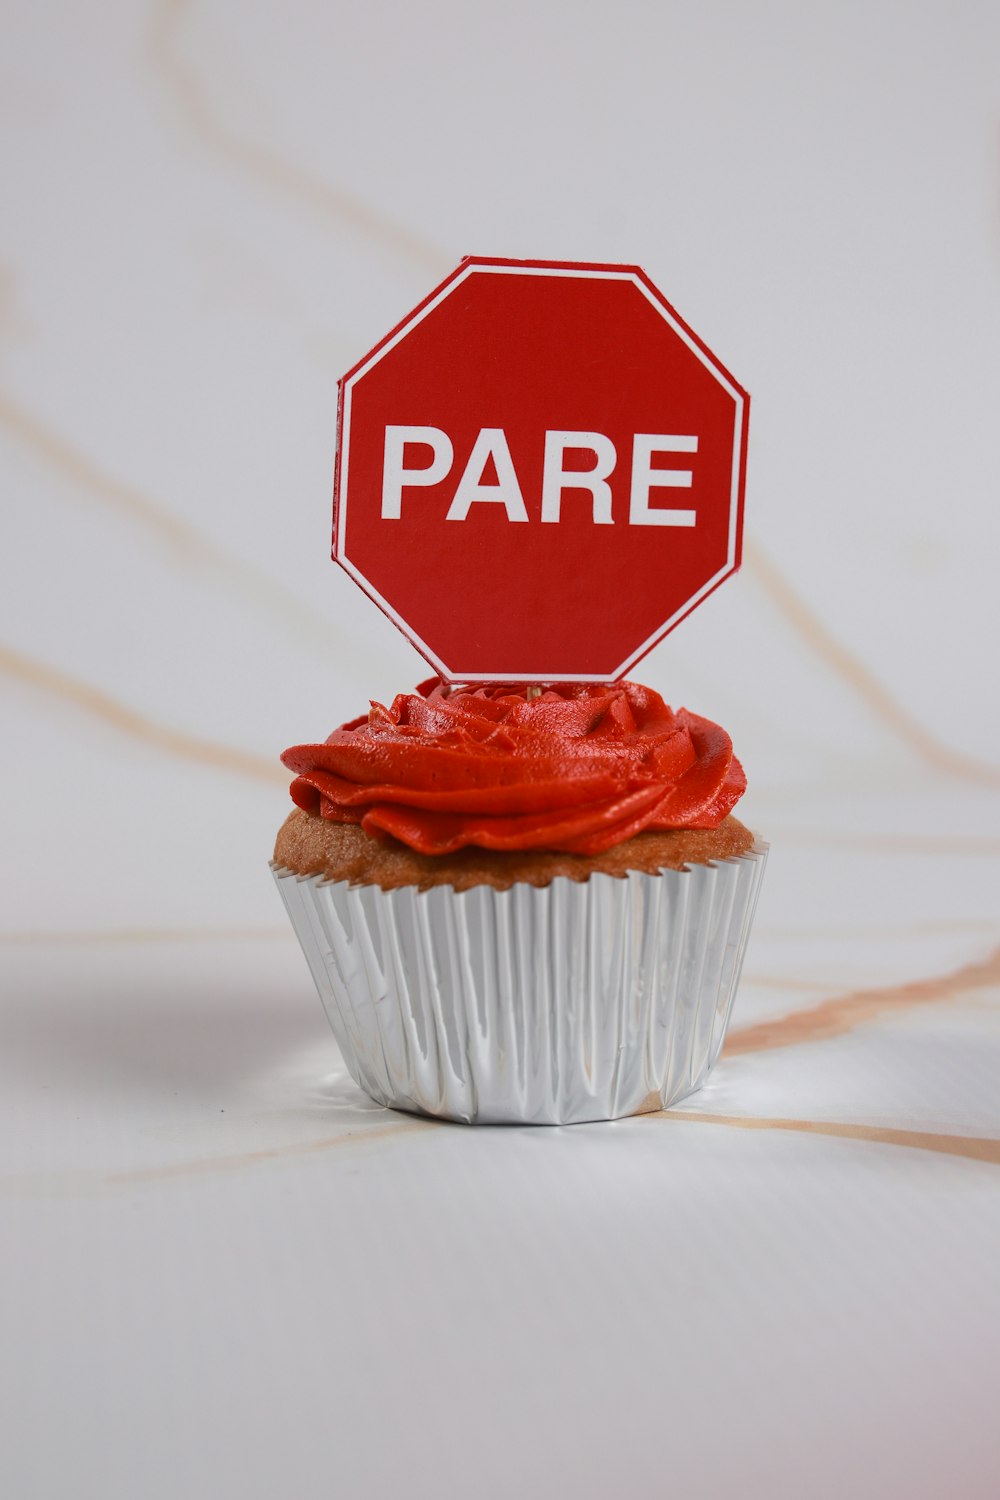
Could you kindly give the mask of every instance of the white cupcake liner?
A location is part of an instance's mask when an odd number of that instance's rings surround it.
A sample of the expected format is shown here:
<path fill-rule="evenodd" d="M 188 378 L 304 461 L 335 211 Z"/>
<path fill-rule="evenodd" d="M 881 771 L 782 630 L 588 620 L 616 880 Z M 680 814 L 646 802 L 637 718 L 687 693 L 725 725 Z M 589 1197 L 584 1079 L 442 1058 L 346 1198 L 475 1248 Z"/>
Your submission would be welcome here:
<path fill-rule="evenodd" d="M 701 1086 L 722 1047 L 766 861 L 767 845 L 758 842 L 747 855 L 654 875 L 632 872 L 622 878 L 593 873 L 584 883 L 558 876 L 545 888 L 519 882 L 504 892 L 484 885 L 459 893 L 451 887 L 382 889 L 296 875 L 275 865 L 271 867 L 351 1076 L 372 1099 L 386 1106 L 463 1122 L 563 1124 L 610 1119 L 667 1106 Z"/>

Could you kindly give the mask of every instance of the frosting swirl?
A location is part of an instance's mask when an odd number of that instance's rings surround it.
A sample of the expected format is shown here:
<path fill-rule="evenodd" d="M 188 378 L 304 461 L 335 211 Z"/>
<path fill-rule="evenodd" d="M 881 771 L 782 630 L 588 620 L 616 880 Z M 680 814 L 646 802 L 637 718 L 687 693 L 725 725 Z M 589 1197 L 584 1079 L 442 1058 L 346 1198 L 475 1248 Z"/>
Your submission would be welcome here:
<path fill-rule="evenodd" d="M 612 686 L 572 685 L 547 690 L 528 700 L 524 688 L 484 686 L 452 691 L 433 678 L 412 693 L 398 695 L 389 708 L 372 701 L 370 713 L 335 730 L 324 744 L 292 746 L 280 759 L 296 775 L 289 791 L 299 808 L 337 822 L 359 824 L 374 837 L 390 835 L 424 855 L 446 855 L 470 845 L 493 850 L 543 850 L 592 855 L 646 830 L 717 828 L 743 794 L 747 781 L 727 733 L 719 726 L 684 709 L 672 711 L 652 689 L 626 682 Z"/>
<path fill-rule="evenodd" d="M 357 823 L 374 836 L 389 834 L 421 853 L 444 855 L 472 843 L 483 849 L 547 849 L 570 853 L 598 853 L 646 829 L 717 828 L 747 789 L 747 780 L 725 729 L 682 708 L 674 711 L 653 691 L 634 682 L 549 688 L 530 700 L 521 687 L 476 687 L 450 691 L 434 677 L 411 693 L 399 693 L 390 709 L 373 701 L 369 714 L 336 728 L 324 744 L 294 745 L 281 759 L 295 775 L 290 794 L 298 807 L 340 823 Z"/>

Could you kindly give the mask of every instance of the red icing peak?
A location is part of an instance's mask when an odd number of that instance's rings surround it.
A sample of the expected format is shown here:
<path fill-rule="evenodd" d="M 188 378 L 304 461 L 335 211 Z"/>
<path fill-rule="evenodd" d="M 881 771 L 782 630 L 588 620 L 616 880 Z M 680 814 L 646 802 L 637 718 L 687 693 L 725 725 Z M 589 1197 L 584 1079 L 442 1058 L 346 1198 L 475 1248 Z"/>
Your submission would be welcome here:
<path fill-rule="evenodd" d="M 451 690 L 434 678 L 410 694 L 399 694 L 389 708 L 373 701 L 369 714 L 335 730 L 324 744 L 295 746 L 281 760 L 296 776 L 290 791 L 297 806 L 335 821 L 357 823 L 374 836 L 391 835 L 422 854 L 443 855 L 469 845 L 498 850 L 548 850 L 593 855 L 644 830 L 718 827 L 742 795 L 747 782 L 724 729 L 685 710 L 672 711 L 654 691 L 637 684 L 560 686 L 529 698 L 525 689 L 503 685 Z"/>

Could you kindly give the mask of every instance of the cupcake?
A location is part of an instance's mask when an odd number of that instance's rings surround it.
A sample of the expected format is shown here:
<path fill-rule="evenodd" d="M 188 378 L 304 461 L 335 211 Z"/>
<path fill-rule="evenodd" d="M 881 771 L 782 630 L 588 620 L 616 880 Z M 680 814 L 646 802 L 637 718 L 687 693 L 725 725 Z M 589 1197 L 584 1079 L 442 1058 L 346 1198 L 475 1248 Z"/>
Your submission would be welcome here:
<path fill-rule="evenodd" d="M 363 1091 L 382 1105 L 469 1123 L 569 1123 L 610 1119 L 665 1107 L 701 1086 L 722 1046 L 766 858 L 766 847 L 732 814 L 747 783 L 726 731 L 635 683 L 528 688 L 484 685 L 452 689 L 434 679 L 334 731 L 324 743 L 299 745 L 285 752 L 295 807 L 278 834 L 272 869 L 348 1069 Z"/>

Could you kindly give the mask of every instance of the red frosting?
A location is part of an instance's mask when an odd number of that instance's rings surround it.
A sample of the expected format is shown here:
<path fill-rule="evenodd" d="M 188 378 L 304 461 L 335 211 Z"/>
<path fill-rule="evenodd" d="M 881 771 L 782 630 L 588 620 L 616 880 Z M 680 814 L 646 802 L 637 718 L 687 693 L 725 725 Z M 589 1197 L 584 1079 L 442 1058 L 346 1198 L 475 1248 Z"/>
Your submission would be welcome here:
<path fill-rule="evenodd" d="M 717 827 L 746 790 L 746 777 L 724 729 L 686 710 L 672 711 L 656 692 L 636 684 L 566 686 L 528 699 L 523 688 L 488 686 L 450 691 L 434 678 L 412 693 L 398 695 L 389 709 L 373 701 L 370 713 L 335 730 L 326 742 L 287 749 L 281 761 L 296 774 L 290 792 L 298 807 L 336 822 L 359 824 L 373 836 L 391 835 L 422 854 L 445 855 L 470 844 L 494 850 L 547 850 L 593 855 L 645 830 Z"/>

